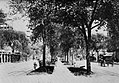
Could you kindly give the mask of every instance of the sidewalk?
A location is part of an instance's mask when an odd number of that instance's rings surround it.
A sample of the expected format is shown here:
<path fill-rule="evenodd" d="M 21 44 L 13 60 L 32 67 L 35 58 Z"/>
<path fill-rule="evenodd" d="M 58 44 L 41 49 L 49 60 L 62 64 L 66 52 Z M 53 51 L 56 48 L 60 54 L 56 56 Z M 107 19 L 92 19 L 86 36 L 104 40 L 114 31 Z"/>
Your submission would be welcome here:
<path fill-rule="evenodd" d="M 65 65 L 64 66 L 62 62 L 61 64 L 61 62 L 58 58 L 58 62 L 57 60 L 56 65 L 53 73 L 52 76 L 53 79 L 52 80 L 53 82 L 51 83 L 73 83 L 74 82 L 73 78 L 75 77 L 68 69 Z"/>
<path fill-rule="evenodd" d="M 117 83 L 119 81 L 118 77 L 119 79 L 119 74 L 118 69 L 119 71 L 119 65 L 114 65 L 114 67 L 101 67 L 96 63 L 92 63 L 92 70 L 95 74 L 90 77 L 89 75 L 89 77 L 81 76 L 75 76 L 68 70 L 66 65 L 63 65 L 59 59 L 56 63 L 56 66 L 55 66 L 53 74 L 45 74 L 47 73 L 38 75 L 37 74 L 35 75 L 26 75 L 29 70 L 31 71 L 33 68 L 33 62 L 32 60 L 30 61 L 18 63 L 12 63 L 4 64 L 0 65 L 0 83 L 80 83 L 78 82 L 83 83 Z M 77 62 L 77 64 L 82 65 L 84 65 L 84 61 L 79 61 L 81 62 Z"/>
<path fill-rule="evenodd" d="M 72 73 L 68 70 L 66 66 L 62 64 L 60 60 L 59 59 L 56 63 L 56 66 L 55 66 L 53 74 L 49 74 L 33 75 L 27 75 L 29 76 L 25 75 L 30 71 L 28 70 L 32 70 L 33 68 L 33 62 L 32 60 L 30 61 L 18 63 L 13 63 L 5 64 L 1 65 L 0 70 L 1 68 L 0 73 L 0 83 L 72 83 L 73 80 L 71 79 L 74 77 Z"/>

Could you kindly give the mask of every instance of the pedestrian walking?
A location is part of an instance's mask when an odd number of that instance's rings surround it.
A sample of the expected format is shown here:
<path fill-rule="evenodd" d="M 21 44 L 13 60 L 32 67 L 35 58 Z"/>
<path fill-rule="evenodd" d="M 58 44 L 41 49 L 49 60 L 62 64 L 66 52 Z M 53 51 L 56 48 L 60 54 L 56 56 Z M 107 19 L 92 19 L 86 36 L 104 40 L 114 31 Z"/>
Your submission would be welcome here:
<path fill-rule="evenodd" d="M 34 64 L 34 71 L 37 67 L 37 65 L 35 61 Z"/>

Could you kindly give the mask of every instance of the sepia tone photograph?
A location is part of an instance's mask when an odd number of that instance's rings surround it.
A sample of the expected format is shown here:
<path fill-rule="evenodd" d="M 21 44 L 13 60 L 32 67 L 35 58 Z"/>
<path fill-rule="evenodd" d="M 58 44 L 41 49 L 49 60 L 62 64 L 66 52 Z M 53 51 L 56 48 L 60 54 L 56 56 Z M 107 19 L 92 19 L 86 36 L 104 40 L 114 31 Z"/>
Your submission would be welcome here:
<path fill-rule="evenodd" d="M 119 22 L 119 0 L 0 0 L 0 83 L 118 83 L 119 81 Z"/>

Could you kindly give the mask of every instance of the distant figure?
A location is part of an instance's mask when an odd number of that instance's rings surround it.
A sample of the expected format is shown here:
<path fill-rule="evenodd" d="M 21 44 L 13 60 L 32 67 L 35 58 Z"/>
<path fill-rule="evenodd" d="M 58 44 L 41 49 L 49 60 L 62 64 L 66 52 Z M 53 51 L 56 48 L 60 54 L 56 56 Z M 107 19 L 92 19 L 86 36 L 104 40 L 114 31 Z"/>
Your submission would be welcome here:
<path fill-rule="evenodd" d="M 35 70 L 37 66 L 36 62 L 34 62 L 34 70 Z"/>
<path fill-rule="evenodd" d="M 39 64 L 39 67 L 43 66 L 42 65 L 42 63 L 40 59 L 37 59 Z"/>
<path fill-rule="evenodd" d="M 38 67 L 38 63 L 37 56 L 34 60 L 33 67 L 34 65 L 34 69 L 36 69 Z"/>
<path fill-rule="evenodd" d="M 105 66 L 105 62 L 104 57 L 101 53 L 100 56 L 100 60 L 99 58 L 101 65 L 101 66 Z"/>

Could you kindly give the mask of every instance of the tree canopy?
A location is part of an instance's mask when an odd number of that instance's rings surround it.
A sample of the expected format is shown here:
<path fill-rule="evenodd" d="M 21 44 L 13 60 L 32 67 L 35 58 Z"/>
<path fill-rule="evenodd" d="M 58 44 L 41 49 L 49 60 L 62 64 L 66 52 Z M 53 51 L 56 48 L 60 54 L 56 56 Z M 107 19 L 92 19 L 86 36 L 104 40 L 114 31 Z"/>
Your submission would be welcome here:
<path fill-rule="evenodd" d="M 4 10 L 0 9 L 0 24 L 1 24 L 5 23 L 5 19 L 6 15 L 3 11 Z"/>
<path fill-rule="evenodd" d="M 26 37 L 26 34 L 24 32 L 11 30 L 7 30 L 1 29 L 0 32 L 0 48 L 4 49 L 2 48 L 6 45 L 7 46 L 9 46 L 14 50 L 12 51 L 17 50 L 21 52 L 25 52 L 26 50 L 25 49 L 27 48 L 29 41 Z"/>
<path fill-rule="evenodd" d="M 118 1 L 119 0 L 70 0 L 72 1 L 64 0 L 51 0 L 53 1 L 47 0 L 23 0 L 24 3 L 24 1 L 28 2 L 29 5 L 26 7 L 25 8 L 29 9 L 28 10 L 27 14 L 30 19 L 29 21 L 30 23 L 30 27 L 33 31 L 33 33 L 36 39 L 37 38 L 42 37 L 45 42 L 46 42 L 47 35 L 47 30 L 52 23 L 54 23 L 59 24 L 64 26 L 64 28 L 68 27 L 77 28 L 78 28 L 78 30 L 83 36 L 85 42 L 86 50 L 87 68 L 87 72 L 89 75 L 91 71 L 90 58 L 91 38 L 92 29 L 97 27 L 98 29 L 105 25 L 107 25 L 111 21 L 118 18 L 119 13 L 118 8 L 119 10 Z M 63 35 L 61 39 L 68 34 L 67 39 L 64 39 L 64 41 L 68 39 L 70 34 L 67 33 L 67 34 L 63 36 Z M 63 32 L 64 32 L 65 34 L 65 30 Z M 64 42 L 63 44 L 65 44 Z"/>

